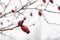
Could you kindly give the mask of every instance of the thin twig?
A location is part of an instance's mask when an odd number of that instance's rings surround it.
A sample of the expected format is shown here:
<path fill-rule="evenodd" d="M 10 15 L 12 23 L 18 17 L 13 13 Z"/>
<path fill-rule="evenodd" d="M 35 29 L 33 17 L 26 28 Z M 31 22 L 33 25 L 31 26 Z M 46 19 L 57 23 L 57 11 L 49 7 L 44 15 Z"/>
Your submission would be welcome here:
<path fill-rule="evenodd" d="M 6 28 L 8 29 L 3 28 L 5 29 L 0 29 L 0 31 L 5 31 L 12 30 L 18 27 L 19 26 L 16 26 L 12 28 Z"/>

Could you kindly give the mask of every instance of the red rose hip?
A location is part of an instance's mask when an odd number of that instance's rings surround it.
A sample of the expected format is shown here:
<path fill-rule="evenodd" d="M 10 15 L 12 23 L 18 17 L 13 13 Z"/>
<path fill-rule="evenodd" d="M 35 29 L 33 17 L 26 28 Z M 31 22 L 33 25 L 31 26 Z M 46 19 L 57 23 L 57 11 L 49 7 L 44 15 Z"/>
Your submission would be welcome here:
<path fill-rule="evenodd" d="M 26 32 L 25 33 L 29 34 L 30 32 L 27 26 L 23 25 L 21 27 L 22 31 Z"/>
<path fill-rule="evenodd" d="M 23 20 L 22 20 L 18 22 L 18 26 L 22 26 L 23 22 Z"/>
<path fill-rule="evenodd" d="M 58 10 L 60 10 L 60 6 L 58 6 Z"/>

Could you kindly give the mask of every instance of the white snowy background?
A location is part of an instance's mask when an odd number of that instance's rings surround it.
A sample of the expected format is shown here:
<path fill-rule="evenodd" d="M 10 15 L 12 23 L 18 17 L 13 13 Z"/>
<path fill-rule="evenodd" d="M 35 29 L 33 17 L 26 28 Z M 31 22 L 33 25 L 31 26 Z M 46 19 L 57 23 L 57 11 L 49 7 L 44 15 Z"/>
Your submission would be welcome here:
<path fill-rule="evenodd" d="M 49 24 L 45 22 L 47 21 L 44 20 L 44 16 L 45 14 L 45 18 L 49 21 L 47 22 L 53 23 L 60 24 L 60 14 L 56 13 L 54 13 L 48 12 L 44 10 L 42 11 L 43 15 L 41 16 L 38 15 L 38 10 L 32 9 L 28 9 L 30 10 L 27 10 L 23 13 L 27 18 L 25 22 L 24 21 L 24 25 L 27 25 L 30 31 L 30 34 L 26 34 L 26 33 L 22 31 L 20 27 L 16 28 L 15 29 L 3 32 L 3 33 L 7 35 L 7 36 L 0 34 L 0 40 L 60 40 L 59 37 L 60 39 L 60 25 Z M 17 25 L 17 23 L 18 21 L 23 19 L 25 17 L 22 15 L 20 15 L 17 19 L 15 18 L 18 14 L 18 11 L 15 15 L 14 17 L 14 14 L 12 13 L 10 14 L 5 17 L 1 18 L 0 17 L 0 22 L 3 22 L 3 25 L 0 24 L 0 28 L 6 27 L 7 26 L 11 24 L 11 23 L 16 24 L 10 27 L 15 27 L 13 26 Z M 5 12 L 7 13 L 11 11 L 13 8 L 14 10 L 16 5 L 17 9 L 17 10 L 22 7 L 20 1 L 20 0 L 11 0 L 11 2 L 10 2 L 8 7 L 7 7 L 5 11 L 4 10 L 4 5 L 7 5 L 9 1 L 10 0 L 0 0 L 1 2 L 2 3 L 3 3 L 2 7 L 0 3 L 0 12 L 2 12 L 2 16 Z M 59 12 L 59 10 L 57 10 L 57 6 L 60 5 L 60 0 L 54 0 L 54 2 L 52 5 L 49 1 L 49 4 L 47 8 L 45 9 L 52 11 Z M 43 3 L 42 0 L 38 0 L 36 3 L 28 7 L 30 8 L 34 8 L 38 6 L 39 5 L 41 5 L 42 3 L 43 5 L 44 6 L 40 6 L 37 8 L 41 9 L 44 9 L 47 4 L 47 2 L 50 0 L 45 0 L 47 1 L 46 4 L 45 3 L 44 5 Z M 21 0 L 22 2 L 23 5 L 27 3 L 29 1 L 25 0 Z M 29 15 L 31 11 L 33 15 L 32 17 L 30 16 Z M 28 26 L 32 24 L 34 23 L 36 24 L 32 26 Z M 32 2 L 36 0 L 30 0 Z M 9 20 L 9 22 L 6 21 Z"/>

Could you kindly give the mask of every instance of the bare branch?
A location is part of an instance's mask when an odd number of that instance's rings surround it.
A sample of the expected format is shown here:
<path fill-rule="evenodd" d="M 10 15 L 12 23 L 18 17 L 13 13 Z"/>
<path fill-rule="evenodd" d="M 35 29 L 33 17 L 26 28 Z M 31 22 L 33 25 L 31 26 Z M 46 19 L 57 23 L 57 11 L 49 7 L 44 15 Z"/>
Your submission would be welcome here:
<path fill-rule="evenodd" d="M 18 27 L 19 26 L 16 26 L 12 28 L 8 28 L 6 29 L 4 28 L 0 29 L 0 31 L 5 31 L 12 30 Z"/>

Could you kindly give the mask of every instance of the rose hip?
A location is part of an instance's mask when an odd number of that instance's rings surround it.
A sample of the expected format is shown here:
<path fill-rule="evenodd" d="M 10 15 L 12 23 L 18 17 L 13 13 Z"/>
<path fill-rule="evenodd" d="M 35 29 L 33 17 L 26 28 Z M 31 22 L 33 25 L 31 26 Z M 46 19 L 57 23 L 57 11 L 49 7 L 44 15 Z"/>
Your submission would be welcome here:
<path fill-rule="evenodd" d="M 25 33 L 29 34 L 30 32 L 27 26 L 23 25 L 21 27 L 22 31 L 26 32 Z"/>

